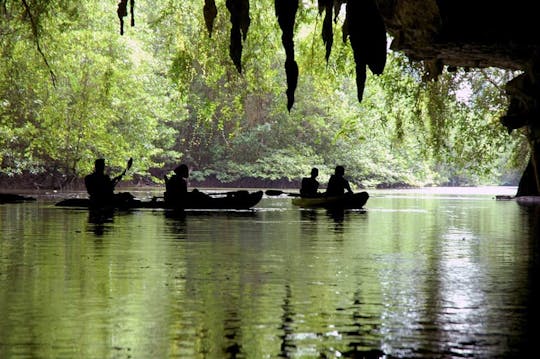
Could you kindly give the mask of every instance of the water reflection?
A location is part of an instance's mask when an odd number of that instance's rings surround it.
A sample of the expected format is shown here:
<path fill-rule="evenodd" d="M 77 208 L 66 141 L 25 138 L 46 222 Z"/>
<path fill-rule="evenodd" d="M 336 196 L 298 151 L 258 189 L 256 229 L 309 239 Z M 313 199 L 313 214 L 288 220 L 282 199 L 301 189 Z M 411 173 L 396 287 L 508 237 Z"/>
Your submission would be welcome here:
<path fill-rule="evenodd" d="M 285 296 L 283 299 L 282 309 L 283 311 L 281 318 L 281 325 L 280 329 L 284 332 L 280 336 L 281 340 L 280 351 L 280 357 L 285 358 L 292 357 L 295 351 L 296 347 L 293 340 L 294 332 L 294 327 L 293 329 L 294 321 L 294 312 L 292 309 L 292 293 L 291 288 L 289 282 L 285 286 Z"/>
<path fill-rule="evenodd" d="M 164 217 L 167 219 L 166 224 L 170 231 L 170 232 L 174 234 L 180 238 L 183 238 L 186 232 L 186 212 L 182 210 L 179 211 L 175 210 L 169 211 L 164 211 Z"/>
<path fill-rule="evenodd" d="M 241 343 L 243 342 L 241 332 L 242 325 L 241 324 L 241 320 L 237 312 L 238 304 L 233 298 L 227 298 L 230 299 L 225 302 L 227 309 L 225 310 L 226 316 L 223 323 L 224 329 L 224 334 L 226 342 L 225 344 L 224 353 L 226 353 L 228 358 L 236 358 L 242 351 L 242 347 Z"/>
<path fill-rule="evenodd" d="M 367 211 L 364 209 L 359 210 L 331 209 L 327 209 L 326 212 L 327 217 L 334 223 L 334 232 L 339 233 L 343 233 L 345 229 L 345 223 L 350 220 L 357 220 L 356 216 L 360 216 L 364 217 L 367 215 Z"/>
<path fill-rule="evenodd" d="M 313 235 L 318 233 L 321 222 L 326 222 L 331 230 L 335 233 L 344 233 L 346 229 L 348 221 L 354 221 L 358 219 L 357 216 L 366 217 L 368 212 L 364 209 L 360 210 L 328 209 L 301 209 L 299 212 L 302 232 L 306 235 Z"/>
<path fill-rule="evenodd" d="M 337 224 L 343 223 L 344 219 L 345 221 L 345 216 L 346 210 L 342 209 L 327 209 L 325 214 Z M 348 215 L 348 210 L 347 213 Z"/>
<path fill-rule="evenodd" d="M 287 201 L 278 209 L 274 202 L 249 212 L 189 211 L 177 217 L 166 211 L 142 210 L 95 218 L 85 211 L 68 211 L 46 206 L 0 207 L 0 358 L 116 357 L 155 358 L 241 357 L 350 358 L 441 358 L 464 357 L 497 358 L 517 357 L 533 350 L 540 321 L 538 310 L 540 209 L 511 202 L 501 203 L 482 198 L 456 198 L 447 195 L 443 198 L 371 198 L 368 212 L 346 211 L 337 219 L 324 210 L 308 211 L 293 209 Z"/>
<path fill-rule="evenodd" d="M 318 210 L 314 209 L 300 209 L 299 211 L 301 218 L 302 222 L 308 222 L 314 224 L 317 222 L 318 218 Z"/>
<path fill-rule="evenodd" d="M 115 209 L 88 209 L 88 226 L 87 231 L 93 233 L 97 236 L 102 236 L 108 231 L 113 228 Z"/>
<path fill-rule="evenodd" d="M 521 203 L 520 205 L 523 215 L 523 227 L 529 229 L 529 237 L 527 254 L 529 252 L 528 269 L 528 284 L 529 292 L 526 297 L 524 305 L 525 311 L 524 315 L 525 321 L 523 325 L 526 334 L 522 338 L 522 343 L 518 343 L 519 347 L 526 349 L 521 353 L 533 353 L 538 352 L 538 334 L 540 331 L 540 311 L 538 305 L 540 302 L 540 203 Z"/>
<path fill-rule="evenodd" d="M 350 306 L 346 308 L 337 307 L 337 311 L 342 311 L 348 315 L 350 319 L 350 323 L 347 329 L 341 332 L 343 338 L 347 343 L 347 347 L 342 353 L 334 353 L 336 357 L 375 359 L 383 358 L 385 354 L 382 350 L 378 349 L 370 348 L 371 345 L 365 340 L 370 329 L 366 323 L 370 322 L 375 318 L 371 318 L 363 314 L 362 301 L 362 296 L 357 288 L 352 297 L 352 302 Z"/>
<path fill-rule="evenodd" d="M 186 218 L 187 214 L 185 210 L 181 209 L 175 209 L 171 210 L 164 210 L 163 212 L 165 217 L 169 219 L 177 220 L 181 222 L 184 222 Z"/>

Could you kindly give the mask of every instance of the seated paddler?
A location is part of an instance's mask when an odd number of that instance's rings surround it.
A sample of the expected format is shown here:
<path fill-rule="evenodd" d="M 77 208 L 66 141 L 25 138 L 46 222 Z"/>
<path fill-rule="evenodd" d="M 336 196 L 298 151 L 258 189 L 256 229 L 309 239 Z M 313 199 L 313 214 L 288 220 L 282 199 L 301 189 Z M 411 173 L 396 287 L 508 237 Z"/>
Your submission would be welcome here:
<path fill-rule="evenodd" d="M 340 196 L 346 194 L 344 193 L 352 194 L 353 192 L 348 181 L 344 177 L 345 170 L 343 166 L 336 166 L 334 174 L 330 178 L 327 187 L 326 192 L 326 196 Z"/>
<path fill-rule="evenodd" d="M 189 171 L 187 165 L 181 164 L 174 169 L 174 174 L 169 178 L 165 175 L 165 180 L 166 190 L 164 196 L 166 201 L 171 202 L 185 201 L 188 192 L 187 189 L 187 179 L 189 175 Z"/>
<path fill-rule="evenodd" d="M 316 179 L 319 173 L 318 168 L 313 167 L 311 171 L 310 177 L 305 177 L 302 179 L 300 193 L 302 197 L 316 197 L 320 194 L 318 194 L 319 183 Z"/>
<path fill-rule="evenodd" d="M 201 200 L 208 197 L 207 195 L 195 189 L 191 192 L 188 191 L 188 184 L 189 170 L 187 164 L 181 164 L 174 169 L 174 174 L 169 178 L 165 175 L 165 182 L 166 190 L 164 194 L 165 201 L 174 205 L 185 208 L 189 207 L 189 201 Z"/>
<path fill-rule="evenodd" d="M 84 178 L 86 188 L 90 199 L 93 203 L 100 204 L 111 204 L 130 200 L 134 198 L 128 193 L 123 193 L 115 194 L 114 191 L 116 185 L 121 179 L 124 173 L 111 179 L 109 175 L 105 173 L 105 161 L 102 157 L 95 160 L 93 172 Z"/>

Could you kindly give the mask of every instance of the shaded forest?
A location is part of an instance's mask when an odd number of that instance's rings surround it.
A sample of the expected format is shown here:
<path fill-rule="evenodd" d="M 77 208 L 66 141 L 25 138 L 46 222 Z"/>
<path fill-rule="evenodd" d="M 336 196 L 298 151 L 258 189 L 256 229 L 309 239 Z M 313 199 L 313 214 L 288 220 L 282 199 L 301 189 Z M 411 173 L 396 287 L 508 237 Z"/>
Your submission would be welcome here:
<path fill-rule="evenodd" d="M 420 64 L 409 62 L 402 54 L 389 51 L 384 72 L 378 76 L 368 73 L 362 101 L 358 103 L 354 59 L 349 43 L 341 41 L 340 26 L 334 22 L 335 42 L 327 62 L 321 31 L 324 21 L 315 3 L 302 2 L 294 31 L 295 55 L 299 73 L 294 105 L 289 112 L 286 93 L 285 53 L 271 0 L 252 2 L 250 33 L 242 43 L 241 73 L 229 56 L 230 24 L 224 1 L 217 1 L 218 11 L 210 37 L 204 21 L 201 1 L 163 2 L 136 1 L 136 27 L 124 25 L 124 35 L 120 35 L 116 3 L 95 1 L 75 2 L 54 1 L 2 1 L 0 14 L 0 184 L 58 188 L 80 184 L 80 178 L 92 170 L 94 158 L 105 157 L 113 173 L 121 171 L 130 156 L 136 160 L 127 178 L 136 183 L 162 183 L 162 178 L 181 162 L 189 164 L 193 182 L 211 185 L 268 186 L 289 184 L 308 174 L 311 167 L 318 166 L 323 183 L 337 164 L 345 164 L 347 176 L 356 187 L 380 187 L 445 185 L 516 184 L 528 154 L 526 137 L 518 131 L 508 134 L 499 121 L 507 106 L 503 85 L 517 74 L 496 69 L 443 71 L 437 81 L 427 80 Z"/>

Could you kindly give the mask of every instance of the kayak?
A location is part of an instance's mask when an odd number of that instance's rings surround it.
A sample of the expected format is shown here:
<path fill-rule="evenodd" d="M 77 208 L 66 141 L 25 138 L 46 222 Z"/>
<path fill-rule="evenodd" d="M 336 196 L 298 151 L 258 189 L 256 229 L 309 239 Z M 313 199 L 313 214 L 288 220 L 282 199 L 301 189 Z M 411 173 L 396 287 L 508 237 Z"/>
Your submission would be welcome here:
<path fill-rule="evenodd" d="M 186 203 L 177 204 L 166 202 L 164 200 L 155 198 L 151 200 L 144 201 L 133 199 L 126 201 L 107 204 L 97 206 L 87 198 L 73 198 L 63 200 L 55 204 L 55 206 L 64 207 L 93 208 L 141 209 L 143 208 L 158 209 L 227 209 L 237 210 L 249 209 L 255 206 L 261 200 L 263 193 L 262 191 L 251 192 L 245 191 L 236 191 L 224 193 L 218 196 L 206 195 L 197 196 Z"/>
<path fill-rule="evenodd" d="M 16 194 L 6 193 L 0 193 L 0 204 L 7 203 L 19 203 L 27 201 L 35 201 L 36 199 L 32 197 L 29 197 Z"/>
<path fill-rule="evenodd" d="M 340 195 L 342 196 L 324 196 L 324 195 L 317 197 L 299 197 L 292 199 L 292 204 L 304 208 L 327 208 L 338 209 L 359 209 L 363 207 L 369 198 L 368 192 L 359 192 L 359 193 Z"/>
<path fill-rule="evenodd" d="M 198 196 L 196 200 L 192 200 L 187 203 L 177 204 L 166 202 L 164 200 L 156 198 L 146 201 L 137 200 L 135 199 L 107 204 L 96 205 L 87 198 L 73 198 L 63 200 L 55 204 L 55 206 L 64 207 L 93 208 L 141 209 L 143 208 L 158 209 L 248 209 L 253 207 L 262 199 L 263 191 L 250 192 L 246 191 L 237 191 L 235 192 L 229 192 L 223 195 L 214 197 L 210 196 Z"/>

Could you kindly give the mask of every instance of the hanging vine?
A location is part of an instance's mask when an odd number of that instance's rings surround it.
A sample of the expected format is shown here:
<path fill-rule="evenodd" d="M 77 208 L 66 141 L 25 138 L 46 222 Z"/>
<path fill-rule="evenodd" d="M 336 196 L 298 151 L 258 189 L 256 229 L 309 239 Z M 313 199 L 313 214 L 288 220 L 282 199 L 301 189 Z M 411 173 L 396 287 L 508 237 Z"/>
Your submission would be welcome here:
<path fill-rule="evenodd" d="M 46 56 L 41 47 L 39 39 L 38 29 L 38 25 L 36 21 L 29 5 L 26 0 L 21 0 L 25 8 L 26 13 L 30 21 L 32 32 L 38 53 L 40 54 L 45 64 L 49 71 L 52 83 L 55 88 L 56 86 L 56 76 L 49 63 Z"/>

